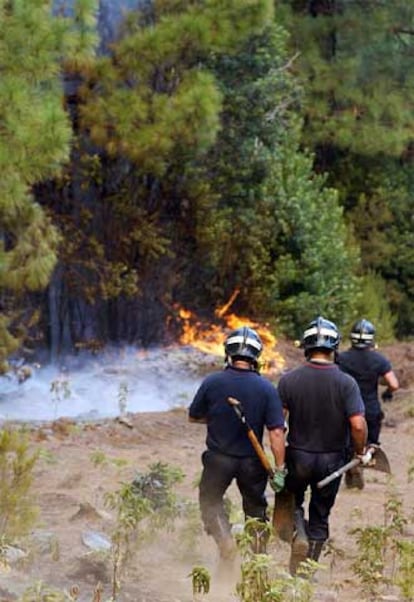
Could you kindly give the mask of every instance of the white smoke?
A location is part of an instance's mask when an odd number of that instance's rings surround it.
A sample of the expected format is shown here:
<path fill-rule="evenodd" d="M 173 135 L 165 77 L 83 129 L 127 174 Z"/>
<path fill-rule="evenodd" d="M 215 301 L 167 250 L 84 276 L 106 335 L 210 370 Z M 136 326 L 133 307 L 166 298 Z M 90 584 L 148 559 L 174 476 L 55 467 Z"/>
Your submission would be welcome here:
<path fill-rule="evenodd" d="M 62 417 L 91 420 L 118 416 L 125 412 L 165 411 L 177 407 L 187 407 L 206 372 L 220 366 L 220 358 L 203 354 L 189 347 L 158 348 L 147 351 L 130 348 L 119 350 L 107 350 L 95 357 L 84 354 L 69 357 L 59 365 L 31 366 L 32 375 L 19 385 L 17 375 L 11 374 L 0 378 L 0 416 L 1 420 L 40 421 L 53 420 Z"/>

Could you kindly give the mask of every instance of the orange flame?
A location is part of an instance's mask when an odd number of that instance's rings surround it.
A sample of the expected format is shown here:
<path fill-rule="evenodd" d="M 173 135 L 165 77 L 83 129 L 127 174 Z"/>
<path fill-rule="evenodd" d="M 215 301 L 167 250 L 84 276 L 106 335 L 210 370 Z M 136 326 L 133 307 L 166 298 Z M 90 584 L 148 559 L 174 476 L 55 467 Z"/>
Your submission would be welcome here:
<path fill-rule="evenodd" d="M 183 308 L 178 308 L 178 314 L 182 322 L 182 335 L 179 340 L 181 344 L 191 346 L 205 353 L 224 357 L 224 341 L 229 331 L 245 326 L 253 328 L 262 339 L 264 347 L 260 360 L 262 370 L 267 373 L 279 373 L 283 370 L 285 363 L 283 356 L 276 349 L 277 339 L 266 324 L 260 324 L 247 318 L 240 317 L 233 313 L 225 314 L 239 293 L 237 289 L 226 304 L 217 308 L 214 314 L 225 324 L 203 324 L 190 310 Z"/>

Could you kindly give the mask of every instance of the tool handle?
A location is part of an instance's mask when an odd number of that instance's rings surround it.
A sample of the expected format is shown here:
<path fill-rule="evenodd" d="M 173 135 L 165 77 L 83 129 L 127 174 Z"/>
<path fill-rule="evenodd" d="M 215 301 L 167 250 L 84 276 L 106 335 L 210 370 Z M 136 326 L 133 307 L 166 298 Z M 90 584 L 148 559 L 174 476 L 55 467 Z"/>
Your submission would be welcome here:
<path fill-rule="evenodd" d="M 267 456 L 266 455 L 262 446 L 258 440 L 255 433 L 251 427 L 248 423 L 246 419 L 240 402 L 236 399 L 232 397 L 228 397 L 228 402 L 233 408 L 236 414 L 244 425 L 248 437 L 262 465 L 268 473 L 271 478 L 274 474 L 274 470 Z"/>
<path fill-rule="evenodd" d="M 251 442 L 260 461 L 265 469 L 268 473 L 270 477 L 274 477 L 274 470 L 270 462 L 258 440 L 254 432 L 251 428 L 247 428 L 247 433 L 248 437 Z"/>
<path fill-rule="evenodd" d="M 338 478 L 343 474 L 361 463 L 361 461 L 359 458 L 355 458 L 350 461 L 337 470 L 330 474 L 326 477 L 317 483 L 317 487 L 318 489 L 322 488 L 334 480 Z"/>

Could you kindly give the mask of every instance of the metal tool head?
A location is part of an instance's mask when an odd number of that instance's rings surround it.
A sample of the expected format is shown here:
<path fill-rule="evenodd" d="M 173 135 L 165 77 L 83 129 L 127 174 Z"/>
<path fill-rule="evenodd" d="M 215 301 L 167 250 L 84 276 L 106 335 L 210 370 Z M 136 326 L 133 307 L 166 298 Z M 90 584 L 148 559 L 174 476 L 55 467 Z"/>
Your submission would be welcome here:
<path fill-rule="evenodd" d="M 275 499 L 273 515 L 273 527 L 276 534 L 281 540 L 291 544 L 294 530 L 294 519 L 295 499 L 294 494 L 286 489 L 275 494 Z"/>
<path fill-rule="evenodd" d="M 368 468 L 372 468 L 379 471 L 389 474 L 391 474 L 391 469 L 389 461 L 385 453 L 380 446 L 372 446 L 373 456 L 371 462 L 367 466 Z"/>

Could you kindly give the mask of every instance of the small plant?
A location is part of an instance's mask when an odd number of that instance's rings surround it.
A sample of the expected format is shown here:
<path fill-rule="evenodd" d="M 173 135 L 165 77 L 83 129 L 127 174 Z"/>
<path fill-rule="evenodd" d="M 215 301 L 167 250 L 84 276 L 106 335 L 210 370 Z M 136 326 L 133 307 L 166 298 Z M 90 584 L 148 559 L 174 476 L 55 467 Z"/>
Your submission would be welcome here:
<path fill-rule="evenodd" d="M 237 585 L 236 590 L 242 602 L 258 602 L 265 599 L 265 595 L 267 595 L 271 589 L 271 585 L 269 577 L 269 570 L 271 563 L 271 557 L 265 554 L 245 554 L 241 567 L 241 580 Z M 283 598 L 274 596 L 268 599 L 277 601 Z"/>
<path fill-rule="evenodd" d="M 180 529 L 180 537 L 179 539 L 185 552 L 190 552 L 194 559 L 194 551 L 196 547 L 197 541 L 202 534 L 203 530 L 198 503 L 191 501 L 185 501 L 181 503 L 180 511 L 180 515 L 186 517 Z"/>
<path fill-rule="evenodd" d="M 180 469 L 174 468 L 160 462 L 150 466 L 150 471 L 146 474 L 137 473 L 133 481 L 129 483 L 123 483 L 120 489 L 106 495 L 105 500 L 107 506 L 116 511 L 116 527 L 112 535 L 112 587 L 111 602 L 116 602 L 121 588 L 121 583 L 127 560 L 131 560 L 133 553 L 132 544 L 137 540 L 139 527 L 144 519 L 150 518 L 152 526 L 158 528 L 166 526 L 170 527 L 171 521 L 167 520 L 176 516 L 178 511 L 175 497 L 171 490 L 172 485 L 182 479 L 183 475 Z"/>
<path fill-rule="evenodd" d="M 331 576 L 336 565 L 338 559 L 342 560 L 345 556 L 344 550 L 340 548 L 335 546 L 334 542 L 332 540 L 328 540 L 325 544 L 323 550 L 323 555 L 329 558 L 329 565 Z"/>
<path fill-rule="evenodd" d="M 150 501 L 138 495 L 135 490 L 132 483 L 124 483 L 118 491 L 106 495 L 105 502 L 108 507 L 116 511 L 116 527 L 112 535 L 112 590 L 111 597 L 113 602 L 117 601 L 121 586 L 122 572 L 125 567 L 126 559 L 130 556 L 131 550 L 130 545 L 132 536 L 134 535 L 139 524 L 143 519 L 151 513 L 151 505 Z"/>
<path fill-rule="evenodd" d="M 408 459 L 408 483 L 410 483 L 413 481 L 414 475 L 414 456 L 410 456 Z"/>
<path fill-rule="evenodd" d="M 109 458 L 103 451 L 99 450 L 94 450 L 89 456 L 90 459 L 95 468 L 100 466 L 103 467 L 110 465 L 110 464 L 114 466 L 119 469 L 123 468 L 128 465 L 128 460 L 121 458 Z"/>
<path fill-rule="evenodd" d="M 293 577 L 280 570 L 272 556 L 267 554 L 258 554 L 253 551 L 255 543 L 251 531 L 260 526 L 263 531 L 263 523 L 258 524 L 257 520 L 249 519 L 246 523 L 244 532 L 237 537 L 238 543 L 242 558 L 241 571 L 241 579 L 235 588 L 241 602 L 311 602 L 313 595 L 313 586 L 310 578 L 319 566 L 316 562 L 308 560 L 302 564 L 300 575 Z"/>
<path fill-rule="evenodd" d="M 89 457 L 94 467 L 103 466 L 107 465 L 108 463 L 108 459 L 106 455 L 103 451 L 99 450 L 94 450 L 89 456 Z"/>
<path fill-rule="evenodd" d="M 129 391 L 127 382 L 122 382 L 119 384 L 118 397 L 118 406 L 120 414 L 120 416 L 124 416 L 126 412 Z"/>
<path fill-rule="evenodd" d="M 201 566 L 195 566 L 192 570 L 189 576 L 192 580 L 192 587 L 194 600 L 200 599 L 200 595 L 205 595 L 209 593 L 210 589 L 210 584 L 211 578 L 209 573 L 207 569 Z"/>
<path fill-rule="evenodd" d="M 149 501 L 154 512 L 152 516 L 151 525 L 157 528 L 172 528 L 173 524 L 173 520 L 177 517 L 179 510 L 176 497 L 173 491 L 173 486 L 181 481 L 184 476 L 180 468 L 172 467 L 162 462 L 158 462 L 150 465 L 148 474 L 137 473 L 132 483 L 133 491 L 139 496 Z"/>
<path fill-rule="evenodd" d="M 37 508 L 33 503 L 30 491 L 33 479 L 33 470 L 39 454 L 30 452 L 28 439 L 24 431 L 19 431 L 6 429 L 0 432 L 0 538 L 13 538 L 24 535 L 31 529 L 37 516 Z"/>
<path fill-rule="evenodd" d="M 63 377 L 59 377 L 51 382 L 50 387 L 50 391 L 52 398 L 52 402 L 54 406 L 54 418 L 57 419 L 57 414 L 58 404 L 65 399 L 67 399 L 70 397 L 71 393 L 70 387 L 68 379 Z"/>
<path fill-rule="evenodd" d="M 414 408 L 411 404 L 410 406 L 406 411 L 406 416 L 409 418 L 413 418 L 414 416 Z"/>
<path fill-rule="evenodd" d="M 10 567 L 9 566 L 6 553 L 7 553 L 7 540 L 5 536 L 4 535 L 0 537 L 0 572 L 2 569 L 6 570 Z"/>
<path fill-rule="evenodd" d="M 369 595 L 372 600 L 378 599 L 381 586 L 385 583 L 384 568 L 385 570 L 385 550 L 387 545 L 388 535 L 388 529 L 385 527 L 367 526 L 369 527 L 357 528 L 351 532 L 355 535 L 359 550 L 359 554 L 352 566 L 353 570 L 359 579 L 362 585 L 363 591 Z"/>
<path fill-rule="evenodd" d="M 359 549 L 359 554 L 352 566 L 355 573 L 359 578 L 364 592 L 368 594 L 371 600 L 377 600 L 382 586 L 392 584 L 396 565 L 401 561 L 398 557 L 403 549 L 399 544 L 407 521 L 403 514 L 402 503 L 394 491 L 390 489 L 384 507 L 384 524 L 380 526 L 370 526 L 358 528 L 352 531 L 356 538 Z M 390 551 L 393 555 L 390 560 Z M 391 559 L 391 571 L 389 568 Z"/>
<path fill-rule="evenodd" d="M 413 601 L 414 599 L 414 542 L 410 541 L 400 541 L 396 542 L 399 559 L 399 565 L 396 576 L 395 581 L 396 584 L 399 588 L 404 600 Z"/>
<path fill-rule="evenodd" d="M 49 587 L 41 581 L 39 581 L 32 586 L 25 590 L 22 596 L 19 600 L 19 602 L 72 602 L 74 598 L 62 592 L 60 592 Z"/>
<path fill-rule="evenodd" d="M 50 465 L 56 464 L 57 462 L 56 454 L 55 454 L 49 450 L 44 448 L 40 448 L 38 451 L 38 459 L 41 460 Z"/>

